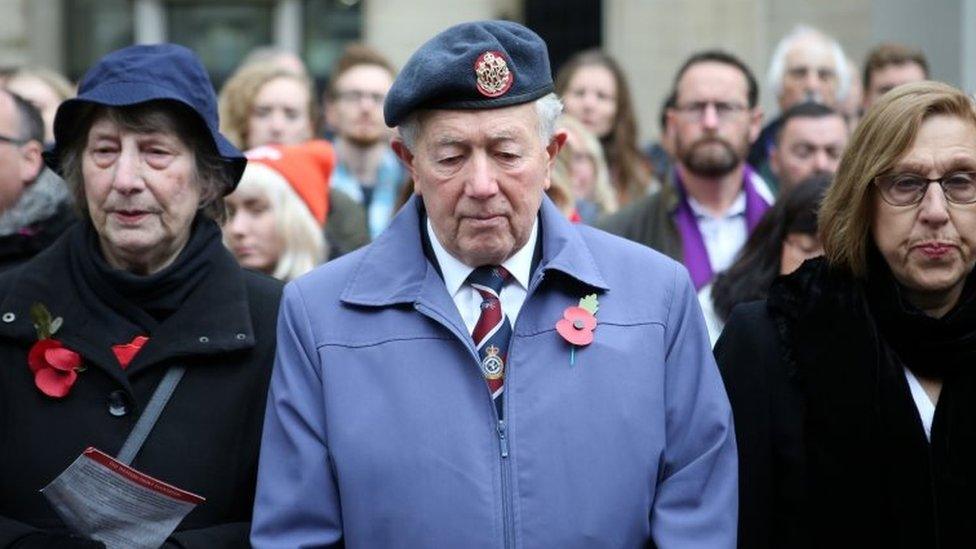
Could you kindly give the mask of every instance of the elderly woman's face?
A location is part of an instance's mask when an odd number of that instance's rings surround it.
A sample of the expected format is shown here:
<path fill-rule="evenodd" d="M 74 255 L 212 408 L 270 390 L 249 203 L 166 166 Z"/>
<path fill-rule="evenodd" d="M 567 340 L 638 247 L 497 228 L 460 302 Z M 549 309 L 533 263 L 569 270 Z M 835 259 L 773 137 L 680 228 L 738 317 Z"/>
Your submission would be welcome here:
<path fill-rule="evenodd" d="M 910 300 L 916 303 L 948 300 L 951 306 L 958 298 L 966 278 L 976 262 L 976 204 L 949 204 L 939 184 L 929 184 L 920 204 L 906 206 L 895 206 L 887 203 L 877 191 L 874 200 L 875 214 L 872 227 L 874 241 L 897 280 L 905 289 Z M 892 173 L 906 173 L 939 180 L 959 171 L 976 171 L 976 126 L 955 116 L 933 115 L 923 122 L 912 146 L 893 168 Z"/>
<path fill-rule="evenodd" d="M 201 191 L 196 179 L 195 155 L 178 136 L 170 132 L 136 133 L 124 129 L 108 118 L 101 117 L 92 125 L 82 155 L 82 174 L 88 210 L 107 261 L 114 266 L 142 274 L 155 272 L 172 262 L 189 238 L 191 225 L 201 201 Z"/>

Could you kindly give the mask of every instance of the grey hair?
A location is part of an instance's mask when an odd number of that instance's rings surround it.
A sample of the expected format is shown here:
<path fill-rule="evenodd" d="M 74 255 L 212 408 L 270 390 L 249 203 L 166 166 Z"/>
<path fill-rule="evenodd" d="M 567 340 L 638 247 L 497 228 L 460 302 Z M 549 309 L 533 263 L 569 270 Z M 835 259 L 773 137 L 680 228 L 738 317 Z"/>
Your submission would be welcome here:
<path fill-rule="evenodd" d="M 538 118 L 538 132 L 543 143 L 548 144 L 556 132 L 558 119 L 563 109 L 562 102 L 555 93 L 550 93 L 534 101 Z M 422 123 L 421 116 L 425 111 L 415 111 L 408 116 L 398 127 L 400 137 L 407 149 L 413 151 L 421 130 Z"/>
<path fill-rule="evenodd" d="M 835 64 L 838 81 L 838 87 L 836 97 L 838 102 L 843 101 L 849 92 L 851 76 L 848 69 L 847 58 L 842 48 L 836 39 L 811 26 L 800 24 L 795 27 L 779 41 L 774 50 L 767 74 L 767 85 L 773 92 L 774 97 L 780 97 L 783 90 L 783 79 L 786 69 L 786 57 L 795 42 L 802 38 L 812 35 L 824 41 L 830 49 Z"/>

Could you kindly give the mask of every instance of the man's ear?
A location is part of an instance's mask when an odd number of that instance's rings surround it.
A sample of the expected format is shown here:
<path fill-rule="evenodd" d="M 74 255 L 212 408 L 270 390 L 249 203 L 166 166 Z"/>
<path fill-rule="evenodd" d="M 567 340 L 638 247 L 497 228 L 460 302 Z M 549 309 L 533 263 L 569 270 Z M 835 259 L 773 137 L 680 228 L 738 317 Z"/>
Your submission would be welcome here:
<path fill-rule="evenodd" d="M 395 137 L 391 142 L 391 147 L 394 152 L 408 171 L 410 175 L 410 180 L 413 182 L 415 194 L 420 194 L 419 187 L 416 183 L 417 179 L 413 163 L 415 157 L 400 137 Z"/>
<path fill-rule="evenodd" d="M 20 146 L 21 163 L 20 170 L 20 178 L 25 187 L 33 183 L 39 176 L 43 167 L 42 147 L 41 143 L 35 140 L 31 140 Z"/>
<path fill-rule="evenodd" d="M 547 164 L 547 171 L 545 180 L 543 183 L 543 190 L 548 190 L 551 185 L 551 175 L 558 154 L 565 144 L 568 137 L 568 132 L 564 129 L 558 129 L 554 134 L 546 148 L 546 152 L 548 157 Z"/>
<path fill-rule="evenodd" d="M 391 147 L 396 155 L 404 165 L 411 173 L 413 176 L 413 165 L 414 155 L 407 147 L 401 138 L 397 137 L 391 141 Z"/>
<path fill-rule="evenodd" d="M 662 140 L 666 139 L 673 144 L 673 139 L 676 132 L 677 116 L 673 108 L 667 108 L 665 115 L 665 122 L 663 130 Z"/>
<path fill-rule="evenodd" d="M 554 134 L 546 148 L 549 159 L 550 166 L 552 165 L 556 157 L 565 144 L 568 137 L 568 132 L 564 129 L 558 129 Z"/>
<path fill-rule="evenodd" d="M 754 107 L 756 108 L 751 109 L 750 114 L 749 141 L 750 144 L 754 143 L 758 138 L 762 130 L 763 112 L 762 108 L 759 106 Z"/>

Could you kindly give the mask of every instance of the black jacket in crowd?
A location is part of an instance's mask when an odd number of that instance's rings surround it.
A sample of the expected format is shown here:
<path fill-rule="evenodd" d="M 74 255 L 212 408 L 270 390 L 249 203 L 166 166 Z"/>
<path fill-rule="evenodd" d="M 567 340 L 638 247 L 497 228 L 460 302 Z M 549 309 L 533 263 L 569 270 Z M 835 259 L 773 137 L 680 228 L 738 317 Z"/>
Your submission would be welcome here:
<path fill-rule="evenodd" d="M 65 526 L 39 492 L 77 458 L 88 445 L 115 456 L 169 365 L 184 364 L 187 371 L 132 466 L 147 474 L 207 498 L 179 526 L 169 542 L 182 547 L 247 547 L 262 423 L 275 346 L 275 327 L 281 284 L 272 278 L 242 270 L 224 247 L 210 248 L 210 269 L 178 308 L 150 334 L 150 339 L 124 372 L 112 351 L 105 318 L 90 311 L 70 260 L 70 248 L 87 224 L 79 223 L 36 258 L 0 276 L 0 548 L 42 533 L 64 533 Z M 54 337 L 83 357 L 85 367 L 67 396 L 59 400 L 43 395 L 37 388 L 27 362 L 28 349 L 38 340 L 28 312 L 33 303 L 43 303 L 53 316 L 63 317 L 63 324 Z"/>
<path fill-rule="evenodd" d="M 716 346 L 716 356 L 733 409 L 740 462 L 739 546 L 745 548 L 839 547 L 918 548 L 972 547 L 976 539 L 976 308 L 972 275 L 960 304 L 942 319 L 929 318 L 903 301 L 891 280 L 879 282 L 874 269 L 866 282 L 829 269 L 822 259 L 808 261 L 794 275 L 776 280 L 767 300 L 736 307 Z M 925 369 L 944 380 L 928 442 L 904 372 L 906 365 Z"/>
<path fill-rule="evenodd" d="M 13 234 L 0 236 L 0 272 L 25 262 L 49 246 L 68 228 L 76 222 L 77 217 L 70 203 L 62 203 L 55 214 L 46 219 L 37 222 Z"/>

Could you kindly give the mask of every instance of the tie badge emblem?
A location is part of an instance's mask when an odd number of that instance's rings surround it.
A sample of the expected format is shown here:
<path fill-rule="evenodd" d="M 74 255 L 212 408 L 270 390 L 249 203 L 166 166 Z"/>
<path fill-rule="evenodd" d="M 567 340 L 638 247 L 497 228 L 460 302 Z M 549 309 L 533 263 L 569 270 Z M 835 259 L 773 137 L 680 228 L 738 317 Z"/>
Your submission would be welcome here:
<path fill-rule="evenodd" d="M 514 75 L 510 70 L 502 53 L 495 51 L 486 51 L 477 58 L 474 67 L 476 75 L 476 88 L 483 95 L 490 98 L 494 98 L 502 95 L 510 89 L 514 81 Z"/>
<path fill-rule="evenodd" d="M 482 360 L 481 367 L 484 377 L 490 380 L 502 378 L 504 373 L 504 362 L 500 355 L 500 349 L 494 345 L 490 345 L 485 349 L 486 355 Z"/>

